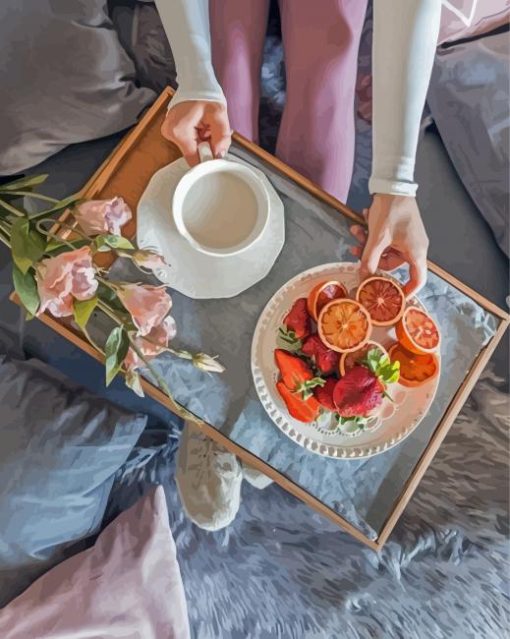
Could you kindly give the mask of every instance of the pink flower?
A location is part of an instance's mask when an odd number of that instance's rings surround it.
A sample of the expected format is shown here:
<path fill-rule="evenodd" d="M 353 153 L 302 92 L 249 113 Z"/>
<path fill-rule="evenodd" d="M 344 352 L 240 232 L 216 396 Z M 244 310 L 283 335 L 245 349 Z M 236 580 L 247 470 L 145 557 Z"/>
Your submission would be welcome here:
<path fill-rule="evenodd" d="M 153 272 L 157 271 L 159 269 L 166 267 L 167 265 L 163 257 L 159 254 L 153 251 L 140 249 L 135 251 L 132 255 L 133 260 L 138 267 L 149 270 Z"/>
<path fill-rule="evenodd" d="M 109 233 L 117 235 L 121 235 L 121 227 L 127 223 L 132 217 L 131 210 L 122 197 L 115 197 L 109 200 L 91 200 L 78 205 L 74 212 L 74 216 L 85 233 L 92 236 L 103 233 Z"/>
<path fill-rule="evenodd" d="M 156 326 L 144 337 L 139 336 L 135 338 L 136 345 L 148 360 L 152 359 L 164 351 L 168 344 L 176 335 L 176 326 L 175 321 L 169 314 L 165 319 L 163 323 Z M 131 347 L 126 357 L 124 363 L 128 371 L 132 371 L 143 366 L 143 362 Z"/>
<path fill-rule="evenodd" d="M 79 249 L 62 253 L 55 257 L 42 260 L 36 267 L 36 276 L 38 291 L 41 303 L 38 311 L 38 315 L 47 310 L 56 317 L 65 317 L 73 314 L 73 299 L 82 300 L 90 299 L 96 292 L 98 285 L 92 260 L 92 254 L 90 248 L 86 246 Z"/>
<path fill-rule="evenodd" d="M 171 297 L 165 292 L 165 287 L 157 286 L 133 284 L 123 284 L 118 286 L 117 294 L 121 302 L 131 315 L 134 323 L 138 330 L 139 335 L 144 336 L 148 335 L 153 328 L 161 324 L 171 308 L 172 304 Z"/>

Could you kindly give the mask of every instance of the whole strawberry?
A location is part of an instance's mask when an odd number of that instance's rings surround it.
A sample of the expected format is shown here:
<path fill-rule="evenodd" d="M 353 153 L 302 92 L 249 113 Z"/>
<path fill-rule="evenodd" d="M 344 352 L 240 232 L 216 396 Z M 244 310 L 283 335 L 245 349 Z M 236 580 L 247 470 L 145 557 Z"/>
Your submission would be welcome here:
<path fill-rule="evenodd" d="M 321 340 L 318 335 L 311 335 L 304 342 L 301 351 L 315 363 L 315 365 L 321 374 L 328 375 L 336 371 L 338 367 L 339 355 L 340 354 L 326 347 Z"/>
<path fill-rule="evenodd" d="M 307 309 L 307 302 L 306 298 L 299 298 L 293 305 L 291 309 L 284 319 L 283 323 L 289 333 L 299 340 L 306 338 L 311 333 L 311 319 Z"/>
<path fill-rule="evenodd" d="M 333 395 L 333 400 L 338 414 L 342 417 L 350 418 L 353 417 L 367 417 L 376 408 L 382 403 L 385 387 L 378 377 L 365 366 L 358 365 L 350 369 L 346 373 L 336 384 Z"/>
<path fill-rule="evenodd" d="M 314 388 L 313 392 L 315 399 L 319 402 L 321 406 L 327 410 L 332 412 L 336 412 L 336 408 L 333 397 L 334 393 L 337 383 L 337 379 L 334 377 L 330 377 L 325 382 L 324 386 Z"/>

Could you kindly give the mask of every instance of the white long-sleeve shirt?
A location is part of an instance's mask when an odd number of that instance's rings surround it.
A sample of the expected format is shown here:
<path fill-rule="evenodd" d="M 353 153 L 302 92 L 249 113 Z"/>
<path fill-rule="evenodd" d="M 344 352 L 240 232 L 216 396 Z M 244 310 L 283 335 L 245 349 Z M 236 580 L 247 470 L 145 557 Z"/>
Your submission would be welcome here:
<path fill-rule="evenodd" d="M 431 73 L 440 24 L 441 0 L 374 0 L 373 73 L 373 161 L 369 189 L 371 193 L 383 193 L 415 195 L 417 187 L 414 178 L 414 168 L 421 118 Z M 209 21 L 209 0 L 156 0 L 156 4 L 176 61 L 178 88 L 171 105 L 190 100 L 207 100 L 225 103 L 225 96 L 215 76 L 212 63 Z"/>

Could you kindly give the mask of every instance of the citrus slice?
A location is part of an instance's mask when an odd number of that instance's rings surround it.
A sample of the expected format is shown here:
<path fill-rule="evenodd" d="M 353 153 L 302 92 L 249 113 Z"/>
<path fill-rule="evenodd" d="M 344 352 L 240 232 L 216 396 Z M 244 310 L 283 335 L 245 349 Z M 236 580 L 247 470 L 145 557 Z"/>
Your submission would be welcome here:
<path fill-rule="evenodd" d="M 341 353 L 354 351 L 362 347 L 369 339 L 372 330 L 372 326 L 369 314 L 363 306 L 354 300 L 340 299 L 328 303 L 322 310 L 317 320 L 319 335 L 324 344 L 329 348 Z"/>
<path fill-rule="evenodd" d="M 396 361 L 400 362 L 400 372 L 399 383 L 404 386 L 409 387 L 413 387 L 420 386 L 434 377 L 437 373 L 439 369 L 439 365 L 438 358 L 433 353 L 420 355 L 408 351 L 400 344 L 396 342 L 389 350 L 389 357 L 392 362 Z"/>
<path fill-rule="evenodd" d="M 364 360 L 367 354 L 370 350 L 377 349 L 382 355 L 387 355 L 386 349 L 381 345 L 374 341 L 370 340 L 361 347 L 351 352 L 341 354 L 339 362 L 339 372 L 341 376 L 344 376 L 346 372 Z"/>
<path fill-rule="evenodd" d="M 438 327 L 432 318 L 425 312 L 418 307 L 410 306 L 405 311 L 401 319 L 397 324 L 395 328 L 397 338 L 401 345 L 407 350 L 418 354 L 431 353 L 438 349 L 440 341 L 440 335 Z"/>
<path fill-rule="evenodd" d="M 379 326 L 390 326 L 396 323 L 402 316 L 405 306 L 405 296 L 400 286 L 395 282 L 388 278 L 380 276 L 375 276 L 367 279 L 360 284 L 356 293 L 356 299 L 366 308 L 370 315 L 373 324 Z"/>
<path fill-rule="evenodd" d="M 325 305 L 334 300 L 348 297 L 348 293 L 346 287 L 341 283 L 337 281 L 326 281 L 320 283 L 314 287 L 308 296 L 307 301 L 308 312 L 316 322 L 320 312 Z"/>

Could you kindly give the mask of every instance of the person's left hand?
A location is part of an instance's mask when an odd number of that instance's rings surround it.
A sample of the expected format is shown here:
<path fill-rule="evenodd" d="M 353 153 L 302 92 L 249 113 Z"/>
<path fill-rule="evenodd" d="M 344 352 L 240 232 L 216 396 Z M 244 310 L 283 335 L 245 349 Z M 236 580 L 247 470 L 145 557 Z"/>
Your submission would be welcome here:
<path fill-rule="evenodd" d="M 370 208 L 363 212 L 368 223 L 368 231 L 361 225 L 351 226 L 351 232 L 360 244 L 351 249 L 352 254 L 361 258 L 361 277 L 365 278 L 374 273 L 379 268 L 386 271 L 392 271 L 408 261 L 410 269 L 410 278 L 404 289 L 407 297 L 415 293 L 425 284 L 427 275 L 427 254 L 429 242 L 416 201 L 415 197 L 380 194 L 375 194 Z"/>

